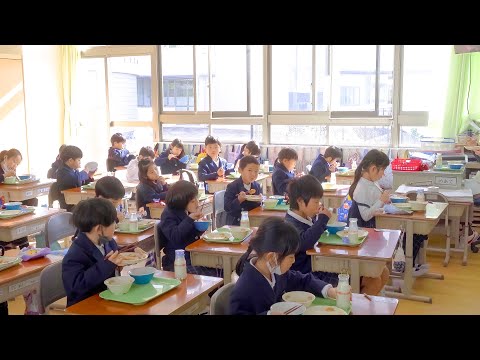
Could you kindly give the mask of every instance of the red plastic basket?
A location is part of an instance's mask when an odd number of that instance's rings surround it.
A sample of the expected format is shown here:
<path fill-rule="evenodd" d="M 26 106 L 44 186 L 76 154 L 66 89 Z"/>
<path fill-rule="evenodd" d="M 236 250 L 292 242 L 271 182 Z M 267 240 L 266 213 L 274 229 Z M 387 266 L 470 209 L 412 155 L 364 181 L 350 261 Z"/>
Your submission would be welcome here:
<path fill-rule="evenodd" d="M 391 166 L 392 164 L 392 170 L 399 171 L 421 171 L 422 161 L 423 160 L 417 159 L 403 159 L 397 158 L 392 161 Z"/>

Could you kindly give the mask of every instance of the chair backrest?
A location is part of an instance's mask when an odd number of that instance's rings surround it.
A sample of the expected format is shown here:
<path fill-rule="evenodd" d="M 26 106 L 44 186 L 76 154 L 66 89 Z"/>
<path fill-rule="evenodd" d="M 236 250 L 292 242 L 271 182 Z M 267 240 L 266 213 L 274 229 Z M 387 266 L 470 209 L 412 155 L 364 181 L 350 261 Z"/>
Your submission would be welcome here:
<path fill-rule="evenodd" d="M 162 231 L 160 227 L 160 221 L 157 221 L 155 224 L 154 232 L 155 252 L 157 268 L 161 269 L 161 252 L 165 246 L 166 244 L 166 238 Z"/>
<path fill-rule="evenodd" d="M 225 225 L 226 225 L 227 214 L 224 208 L 224 201 L 225 191 L 227 190 L 221 190 L 214 193 L 213 210 L 213 220 L 212 227 L 213 229 L 221 227 Z"/>
<path fill-rule="evenodd" d="M 310 164 L 306 165 L 307 174 L 308 172 L 309 174 L 312 168 L 312 165 Z"/>
<path fill-rule="evenodd" d="M 50 247 L 53 243 L 61 239 L 72 236 L 76 233 L 76 227 L 72 223 L 72 213 L 68 212 L 61 212 L 49 218 L 46 225 L 45 230 L 45 241 L 46 247 Z"/>
<path fill-rule="evenodd" d="M 215 292 L 211 298 L 210 305 L 210 315 L 229 315 L 230 301 L 230 296 L 233 289 L 235 285 L 233 282 L 228 284 L 221 287 Z"/>
<path fill-rule="evenodd" d="M 107 171 L 109 172 L 113 172 L 117 171 L 115 169 L 115 164 L 114 160 L 110 159 L 107 159 L 106 162 Z"/>
<path fill-rule="evenodd" d="M 46 267 L 41 271 L 40 276 L 40 312 L 43 313 L 46 311 L 47 307 L 56 301 L 66 296 L 62 278 L 62 261 L 59 261 Z"/>
<path fill-rule="evenodd" d="M 198 186 L 198 180 L 196 175 L 193 171 L 185 169 L 180 169 L 179 173 L 180 177 L 181 180 L 185 180 L 190 182 L 194 184 L 196 186 Z"/>
<path fill-rule="evenodd" d="M 61 197 L 61 193 L 58 187 L 58 186 L 57 182 L 53 182 L 50 187 L 48 195 L 48 203 L 49 207 L 52 207 L 54 202 L 55 201 L 59 201 Z"/>
<path fill-rule="evenodd" d="M 449 202 L 446 196 L 440 193 L 436 192 L 430 192 L 428 191 L 424 193 L 425 195 L 425 200 L 428 201 L 436 202 L 447 203 Z M 415 201 L 417 197 L 417 192 L 415 191 L 410 191 L 406 193 L 406 196 L 411 200 Z"/>

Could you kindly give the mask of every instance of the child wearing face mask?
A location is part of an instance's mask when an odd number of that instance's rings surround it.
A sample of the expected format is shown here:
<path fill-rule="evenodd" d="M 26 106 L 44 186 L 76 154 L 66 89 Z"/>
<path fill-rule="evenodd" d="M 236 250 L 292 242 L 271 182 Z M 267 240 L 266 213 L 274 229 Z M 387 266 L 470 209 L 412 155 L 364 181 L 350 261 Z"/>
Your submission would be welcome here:
<path fill-rule="evenodd" d="M 234 315 L 241 315 L 266 314 L 273 304 L 282 301 L 282 296 L 285 292 L 294 291 L 308 291 L 319 297 L 336 299 L 336 288 L 315 277 L 312 273 L 304 274 L 290 269 L 295 260 L 295 254 L 298 250 L 300 238 L 294 226 L 279 218 L 270 217 L 264 220 L 258 229 L 256 234 L 251 240 L 247 251 L 239 260 L 236 267 L 236 272 L 239 276 L 230 298 L 230 313 Z"/>
<path fill-rule="evenodd" d="M 92 198 L 79 202 L 75 207 L 73 213 L 73 223 L 80 231 L 77 237 L 69 249 L 62 262 L 62 273 L 63 283 L 67 296 L 67 306 L 70 306 L 88 297 L 98 293 L 106 289 L 105 280 L 109 278 L 120 274 L 121 259 L 118 255 L 118 246 L 113 238 L 117 214 L 114 205 L 108 200 L 101 198 Z"/>

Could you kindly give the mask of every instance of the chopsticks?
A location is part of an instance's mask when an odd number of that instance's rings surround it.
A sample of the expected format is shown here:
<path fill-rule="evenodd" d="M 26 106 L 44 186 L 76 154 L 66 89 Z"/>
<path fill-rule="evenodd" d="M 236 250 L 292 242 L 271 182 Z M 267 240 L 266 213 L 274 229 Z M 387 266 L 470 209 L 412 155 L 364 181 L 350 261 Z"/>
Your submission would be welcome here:
<path fill-rule="evenodd" d="M 127 252 L 128 252 L 136 248 L 137 246 L 137 244 L 129 244 L 131 245 L 127 245 L 123 247 L 118 250 L 118 253 Z"/>
<path fill-rule="evenodd" d="M 374 182 L 375 186 L 381 191 L 382 194 L 385 190 L 381 188 L 381 186 L 376 182 Z"/>
<path fill-rule="evenodd" d="M 365 293 L 363 293 L 363 296 L 370 301 L 372 301 L 372 298 L 370 296 Z"/>
<path fill-rule="evenodd" d="M 287 315 L 298 309 L 303 305 L 301 304 L 299 304 L 289 309 L 283 313 L 283 315 Z"/>

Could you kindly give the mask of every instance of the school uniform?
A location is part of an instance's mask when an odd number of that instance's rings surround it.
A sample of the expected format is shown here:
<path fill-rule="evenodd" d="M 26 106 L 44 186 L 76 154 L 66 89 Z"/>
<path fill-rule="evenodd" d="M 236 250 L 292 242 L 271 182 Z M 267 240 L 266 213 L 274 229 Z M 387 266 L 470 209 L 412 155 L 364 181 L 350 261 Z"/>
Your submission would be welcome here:
<path fill-rule="evenodd" d="M 328 177 L 332 174 L 329 168 L 329 163 L 327 162 L 322 154 L 319 154 L 318 156 L 312 165 L 312 166 L 311 170 L 309 174 L 314 176 L 322 183 L 326 181 L 326 177 Z"/>
<path fill-rule="evenodd" d="M 168 159 L 168 155 L 170 154 L 170 150 L 165 150 L 160 156 L 155 159 L 155 164 L 161 168 L 161 173 L 164 174 L 176 174 L 178 173 L 180 169 L 185 169 L 187 165 L 181 162 L 176 158 Z"/>
<path fill-rule="evenodd" d="M 207 155 L 207 156 L 202 159 L 199 163 L 198 172 L 198 177 L 199 181 L 216 180 L 218 176 L 217 172 L 219 168 L 223 168 L 225 171 L 225 175 L 228 175 L 232 170 L 227 168 L 227 161 L 219 156 L 217 164 L 211 157 Z"/>
<path fill-rule="evenodd" d="M 302 273 L 312 273 L 311 258 L 306 252 L 307 250 L 312 249 L 326 229 L 326 226 L 329 220 L 328 216 L 321 214 L 315 219 L 305 219 L 291 210 L 288 210 L 286 215 L 285 220 L 295 226 L 300 236 L 300 242 L 299 247 L 295 256 L 295 261 L 291 268 L 293 270 L 299 271 Z M 338 285 L 338 273 L 324 272 L 317 271 L 313 273 L 318 278 L 334 286 Z"/>
<path fill-rule="evenodd" d="M 274 165 L 274 170 L 272 176 L 272 183 L 273 191 L 274 195 L 285 195 L 287 192 L 287 187 L 289 182 L 296 177 L 294 173 L 287 170 L 283 164 L 278 163 Z"/>
<path fill-rule="evenodd" d="M 235 315 L 245 315 L 266 314 L 270 308 L 274 303 L 283 301 L 282 296 L 285 292 L 294 291 L 308 291 L 319 297 L 327 297 L 328 290 L 332 286 L 315 277 L 311 273 L 303 274 L 297 271 L 290 270 L 281 275 L 274 274 L 272 282 L 268 279 L 255 267 L 256 256 L 249 261 L 246 261 L 243 270 L 232 291 L 230 298 L 230 314 Z"/>
<path fill-rule="evenodd" d="M 231 225 L 240 225 L 240 219 L 242 211 L 249 211 L 256 208 L 262 204 L 260 202 L 246 201 L 246 200 L 240 203 L 238 199 L 238 194 L 243 191 L 248 194 L 250 194 L 250 190 L 253 189 L 255 190 L 254 195 L 258 195 L 262 194 L 260 184 L 255 181 L 248 185 L 245 185 L 241 176 L 240 178 L 227 185 L 227 187 L 224 196 L 224 208 L 227 214 L 226 224 Z"/>
<path fill-rule="evenodd" d="M 64 163 L 63 162 L 58 155 L 57 158 L 51 165 L 51 167 L 48 171 L 47 174 L 47 178 L 54 179 L 58 178 L 57 177 L 57 172 L 59 168 L 63 166 Z"/>
<path fill-rule="evenodd" d="M 70 306 L 78 302 L 102 291 L 107 288 L 104 282 L 107 279 L 115 276 L 117 266 L 114 263 L 104 259 L 105 255 L 112 251 L 118 250 L 117 243 L 112 239 L 103 246 L 98 247 L 89 239 L 85 233 L 81 231 L 70 247 L 62 262 L 62 275 L 63 283 L 67 296 L 67 306 Z"/>
<path fill-rule="evenodd" d="M 135 158 L 135 156 L 128 153 L 130 152 L 126 149 L 118 149 L 111 147 L 110 146 L 108 153 L 108 160 L 110 163 L 112 167 L 125 166 L 133 159 Z"/>
<path fill-rule="evenodd" d="M 158 184 L 151 181 L 146 182 L 141 182 L 137 187 L 136 195 L 137 209 L 142 207 L 146 210 L 147 214 L 147 218 L 151 218 L 150 215 L 150 209 L 146 205 L 146 204 L 154 202 L 153 199 L 165 200 L 168 188 L 167 184 L 163 185 Z"/>
<path fill-rule="evenodd" d="M 126 177 L 127 181 L 132 183 L 133 182 L 137 182 L 139 181 L 138 172 L 139 174 L 138 162 L 139 162 L 137 158 L 135 158 L 131 160 L 127 166 L 127 170 Z"/>
<path fill-rule="evenodd" d="M 60 207 L 69 211 L 73 210 L 74 205 L 68 205 L 66 204 L 64 196 L 61 191 L 78 187 L 82 186 L 94 181 L 94 179 L 89 177 L 87 173 L 83 171 L 81 172 L 68 166 L 63 163 L 63 166 L 57 170 L 57 183 L 59 192 L 59 197 Z"/>

